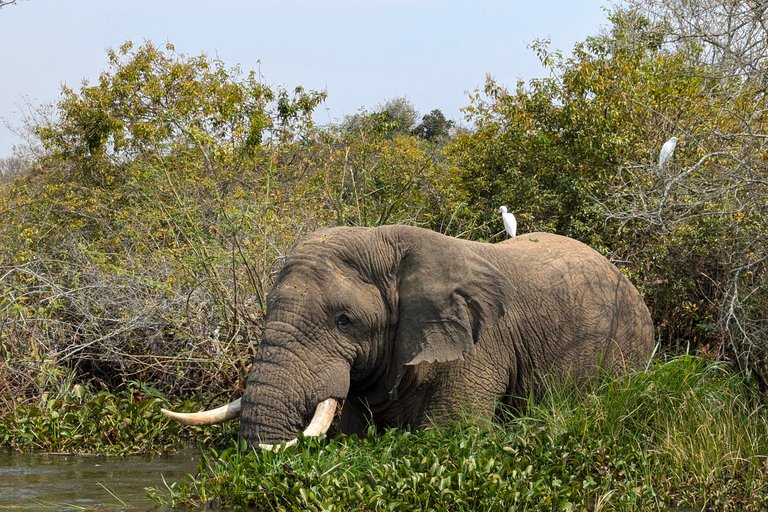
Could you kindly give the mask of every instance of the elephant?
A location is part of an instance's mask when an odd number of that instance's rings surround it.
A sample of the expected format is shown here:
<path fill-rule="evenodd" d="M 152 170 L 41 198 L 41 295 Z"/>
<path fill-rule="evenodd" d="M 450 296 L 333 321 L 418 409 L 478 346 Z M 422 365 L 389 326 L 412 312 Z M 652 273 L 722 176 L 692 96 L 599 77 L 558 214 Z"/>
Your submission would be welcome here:
<path fill-rule="evenodd" d="M 268 296 L 262 337 L 241 399 L 213 411 L 184 414 L 162 411 L 185 424 L 211 424 L 240 416 L 240 437 L 254 447 L 271 448 L 296 442 L 296 432 L 309 424 L 303 435 L 317 435 L 328 430 L 338 404 L 343 403 L 338 426 L 342 433 L 363 433 L 370 426 L 423 428 L 466 411 L 474 417 L 490 419 L 505 410 L 523 408 L 530 397 L 541 396 L 552 381 L 557 385 L 580 385 L 601 374 L 618 375 L 648 362 L 655 346 L 650 312 L 634 285 L 604 256 L 577 240 L 549 233 L 531 233 L 493 244 L 463 240 L 418 227 L 391 225 L 372 228 L 340 227 L 321 229 L 299 239 L 279 272 Z"/>

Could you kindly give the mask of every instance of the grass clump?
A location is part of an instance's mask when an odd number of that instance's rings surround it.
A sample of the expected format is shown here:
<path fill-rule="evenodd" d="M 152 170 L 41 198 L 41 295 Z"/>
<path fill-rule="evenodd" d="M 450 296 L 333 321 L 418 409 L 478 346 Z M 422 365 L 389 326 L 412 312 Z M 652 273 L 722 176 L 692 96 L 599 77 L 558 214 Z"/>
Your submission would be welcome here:
<path fill-rule="evenodd" d="M 752 401 L 753 392 L 744 380 L 720 365 L 683 355 L 628 377 L 595 385 L 588 390 L 555 392 L 531 405 L 528 414 L 499 423 L 486 423 L 464 419 L 450 426 L 416 433 L 392 429 L 378 436 L 372 428 L 364 438 L 338 436 L 328 440 L 303 439 L 296 448 L 277 453 L 253 451 L 235 443 L 221 452 L 213 450 L 201 460 L 198 477 L 151 495 L 157 502 L 178 505 L 219 504 L 285 510 L 383 510 L 502 510 L 511 509 L 572 510 L 578 509 L 629 510 L 665 507 L 711 507 L 724 510 L 763 509 L 768 506 L 767 455 L 768 449 L 768 416 L 764 407 Z"/>

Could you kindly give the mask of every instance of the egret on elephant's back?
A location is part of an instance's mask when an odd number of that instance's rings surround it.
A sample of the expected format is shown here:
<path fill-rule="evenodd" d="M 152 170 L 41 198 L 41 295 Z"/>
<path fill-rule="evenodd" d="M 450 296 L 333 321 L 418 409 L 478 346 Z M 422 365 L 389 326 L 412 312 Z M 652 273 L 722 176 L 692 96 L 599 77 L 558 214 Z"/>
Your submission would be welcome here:
<path fill-rule="evenodd" d="M 498 209 L 500 214 L 501 212 L 503 224 L 507 233 L 508 233 L 510 237 L 516 237 L 517 224 L 516 219 L 513 213 L 509 212 L 506 206 L 502 206 Z"/>

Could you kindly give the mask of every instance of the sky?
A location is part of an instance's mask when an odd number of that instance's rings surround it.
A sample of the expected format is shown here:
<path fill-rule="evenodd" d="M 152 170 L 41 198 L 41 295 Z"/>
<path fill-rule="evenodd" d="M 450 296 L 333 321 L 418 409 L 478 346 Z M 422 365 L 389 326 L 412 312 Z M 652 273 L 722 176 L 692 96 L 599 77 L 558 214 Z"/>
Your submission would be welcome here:
<path fill-rule="evenodd" d="M 105 49 L 118 48 L 129 39 L 139 45 L 148 39 L 159 46 L 170 41 L 180 53 L 218 58 L 228 67 L 239 66 L 245 72 L 259 70 L 269 85 L 325 90 L 329 97 L 314 117 L 318 122 L 337 121 L 364 108 L 370 110 L 394 97 L 407 97 L 423 115 L 438 108 L 450 119 L 463 120 L 461 109 L 469 104 L 467 93 L 483 85 L 488 73 L 503 85 L 513 86 L 519 78 L 526 80 L 547 75 L 529 45 L 536 39 L 551 38 L 553 48 L 569 54 L 575 43 L 597 33 L 608 24 L 604 6 L 611 6 L 609 0 L 495 0 L 451 1 L 423 0 L 138 0 L 21 0 L 0 10 L 0 158 L 12 155 L 13 147 L 24 142 L 5 126 L 19 127 L 28 108 L 57 102 L 63 83 L 77 90 L 84 79 L 93 84 L 108 66 Z"/>

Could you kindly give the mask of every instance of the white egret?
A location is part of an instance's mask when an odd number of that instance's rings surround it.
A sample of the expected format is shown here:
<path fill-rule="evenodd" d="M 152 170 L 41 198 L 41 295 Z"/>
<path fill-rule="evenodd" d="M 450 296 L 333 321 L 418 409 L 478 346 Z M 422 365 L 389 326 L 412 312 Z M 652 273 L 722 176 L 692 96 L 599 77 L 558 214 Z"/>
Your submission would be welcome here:
<path fill-rule="evenodd" d="M 672 158 L 676 145 L 678 141 L 678 137 L 673 136 L 667 141 L 663 145 L 660 152 L 659 157 L 659 167 L 661 167 L 668 162 Z"/>
<path fill-rule="evenodd" d="M 502 205 L 499 209 L 500 214 L 501 212 L 503 222 L 505 229 L 510 236 L 511 237 L 516 237 L 516 232 L 517 226 L 516 219 L 513 213 L 507 211 L 507 207 Z"/>

